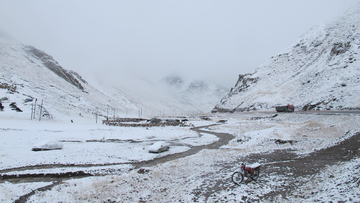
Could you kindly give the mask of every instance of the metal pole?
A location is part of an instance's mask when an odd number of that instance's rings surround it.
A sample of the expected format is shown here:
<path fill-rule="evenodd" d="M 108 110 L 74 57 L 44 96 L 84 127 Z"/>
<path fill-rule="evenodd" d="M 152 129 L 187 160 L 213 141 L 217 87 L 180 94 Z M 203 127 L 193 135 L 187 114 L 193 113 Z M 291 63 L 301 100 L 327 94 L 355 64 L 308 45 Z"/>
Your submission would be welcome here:
<path fill-rule="evenodd" d="M 37 97 L 35 100 L 34 111 L 33 116 L 35 117 L 33 117 L 35 120 L 36 107 Z"/>
<path fill-rule="evenodd" d="M 31 113 L 31 121 L 33 117 L 33 112 L 34 104 L 32 102 Z"/>
<path fill-rule="evenodd" d="M 109 105 L 107 105 L 107 115 L 106 119 L 108 122 L 108 113 Z"/>
<path fill-rule="evenodd" d="M 97 124 L 98 116 L 98 107 L 96 107 L 96 122 Z"/>
<path fill-rule="evenodd" d="M 42 114 L 41 116 L 42 112 L 43 100 L 42 100 L 40 108 L 39 121 L 41 121 L 41 118 Z"/>

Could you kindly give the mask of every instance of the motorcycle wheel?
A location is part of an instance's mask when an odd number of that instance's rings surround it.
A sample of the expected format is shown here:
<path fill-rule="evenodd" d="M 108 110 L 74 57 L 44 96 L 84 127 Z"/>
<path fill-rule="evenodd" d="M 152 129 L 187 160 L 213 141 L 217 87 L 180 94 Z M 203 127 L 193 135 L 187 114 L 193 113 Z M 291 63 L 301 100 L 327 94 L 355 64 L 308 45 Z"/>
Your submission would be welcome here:
<path fill-rule="evenodd" d="M 259 170 L 255 170 L 252 175 L 252 177 L 251 175 L 252 180 L 257 180 L 259 176 L 260 171 Z"/>
<path fill-rule="evenodd" d="M 244 177 L 242 173 L 238 172 L 234 172 L 232 175 L 232 180 L 235 184 L 240 185 L 240 184 L 244 179 Z"/>

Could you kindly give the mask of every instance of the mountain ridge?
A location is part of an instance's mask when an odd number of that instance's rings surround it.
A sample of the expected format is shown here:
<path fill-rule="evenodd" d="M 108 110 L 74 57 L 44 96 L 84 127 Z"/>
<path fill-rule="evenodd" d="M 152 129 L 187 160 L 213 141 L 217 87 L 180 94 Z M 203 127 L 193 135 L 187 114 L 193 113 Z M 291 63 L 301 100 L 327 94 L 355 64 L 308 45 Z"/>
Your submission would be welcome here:
<path fill-rule="evenodd" d="M 152 83 L 144 79 L 133 76 L 123 75 L 119 79 L 115 76 L 115 83 L 120 80 L 124 80 L 122 85 L 116 85 L 108 80 L 101 81 L 94 77 L 87 78 L 86 80 L 76 72 L 64 68 L 51 56 L 45 52 L 34 47 L 24 45 L 2 32 L 0 36 L 0 98 L 6 97 L 9 98 L 8 102 L 16 102 L 19 107 L 26 113 L 30 113 L 32 107 L 30 103 L 23 102 L 29 98 L 44 100 L 44 105 L 53 118 L 85 116 L 95 117 L 95 114 L 104 116 L 136 117 L 145 116 L 147 117 L 180 114 L 185 114 L 205 112 L 209 112 L 213 106 L 226 92 L 221 93 L 214 97 L 213 91 L 217 91 L 216 87 L 206 89 L 206 87 L 215 87 L 207 82 L 200 82 L 203 86 L 202 91 L 188 89 L 187 91 L 173 88 L 166 84 L 159 82 L 159 84 Z M 189 98 L 197 95 L 196 99 Z"/>
<path fill-rule="evenodd" d="M 342 16 L 330 23 L 312 28 L 301 37 L 294 45 L 286 49 L 281 53 L 273 57 L 252 72 L 247 74 L 241 75 L 235 85 L 225 97 L 214 107 L 213 112 L 245 111 L 262 110 L 274 110 L 277 105 L 295 104 L 297 110 L 319 110 L 342 109 L 360 109 L 359 93 L 360 69 L 360 4 L 357 4 L 354 8 L 350 9 Z"/>

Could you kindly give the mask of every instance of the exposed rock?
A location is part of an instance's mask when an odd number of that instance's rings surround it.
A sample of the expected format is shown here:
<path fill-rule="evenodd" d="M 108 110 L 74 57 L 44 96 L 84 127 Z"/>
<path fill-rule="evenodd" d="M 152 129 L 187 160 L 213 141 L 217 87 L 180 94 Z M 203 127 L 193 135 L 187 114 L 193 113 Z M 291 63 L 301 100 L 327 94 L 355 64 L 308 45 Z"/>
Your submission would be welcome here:
<path fill-rule="evenodd" d="M 81 78 L 80 75 L 73 71 L 68 71 L 62 68 L 58 63 L 58 62 L 53 59 L 53 57 L 38 49 L 32 46 L 26 46 L 25 49 L 28 53 L 42 61 L 45 66 L 50 70 L 65 80 L 79 89 L 84 91 L 84 89 L 80 82 L 74 77 L 76 77 L 82 81 L 82 82 L 86 83 L 86 81 Z"/>
<path fill-rule="evenodd" d="M 349 42 L 344 43 L 340 42 L 336 43 L 334 43 L 330 53 L 331 56 L 336 55 L 342 54 L 349 50 L 350 46 L 351 48 L 351 43 Z"/>

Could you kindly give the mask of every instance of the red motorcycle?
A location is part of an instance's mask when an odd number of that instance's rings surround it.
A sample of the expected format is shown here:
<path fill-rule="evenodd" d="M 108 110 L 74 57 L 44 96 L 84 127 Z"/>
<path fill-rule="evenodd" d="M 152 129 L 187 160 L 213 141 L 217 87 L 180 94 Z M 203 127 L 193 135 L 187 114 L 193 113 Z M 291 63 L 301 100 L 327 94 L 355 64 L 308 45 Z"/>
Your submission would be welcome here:
<path fill-rule="evenodd" d="M 232 180 L 235 184 L 240 185 L 240 184 L 244 179 L 244 177 L 251 178 L 252 180 L 256 180 L 259 176 L 260 170 L 260 164 L 253 164 L 247 167 L 245 163 L 242 163 L 240 167 L 240 171 L 237 171 L 232 174 Z"/>

